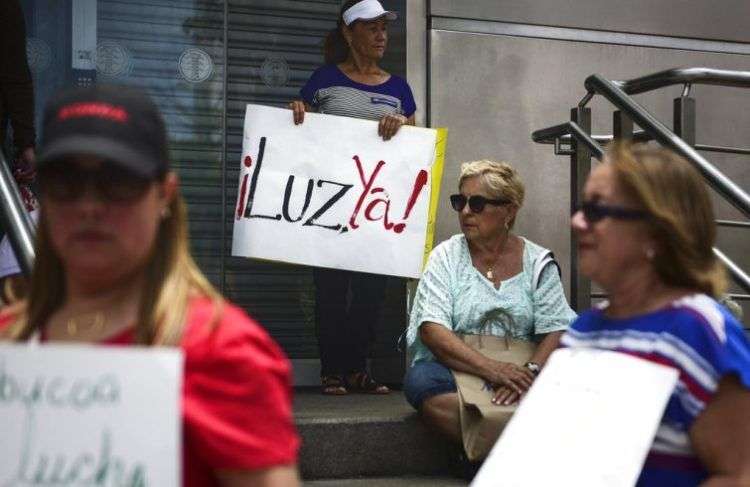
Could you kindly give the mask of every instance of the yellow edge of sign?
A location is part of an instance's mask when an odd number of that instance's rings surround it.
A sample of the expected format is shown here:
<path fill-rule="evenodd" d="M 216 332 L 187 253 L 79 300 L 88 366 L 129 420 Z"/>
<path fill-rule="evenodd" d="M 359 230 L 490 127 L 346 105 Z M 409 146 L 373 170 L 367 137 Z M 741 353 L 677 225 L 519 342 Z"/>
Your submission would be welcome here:
<path fill-rule="evenodd" d="M 437 128 L 437 136 L 435 150 L 435 156 L 431 171 L 431 186 L 427 227 L 423 259 L 423 269 L 426 264 L 434 243 L 435 231 L 440 189 L 444 166 L 445 150 L 448 130 L 445 128 Z"/>

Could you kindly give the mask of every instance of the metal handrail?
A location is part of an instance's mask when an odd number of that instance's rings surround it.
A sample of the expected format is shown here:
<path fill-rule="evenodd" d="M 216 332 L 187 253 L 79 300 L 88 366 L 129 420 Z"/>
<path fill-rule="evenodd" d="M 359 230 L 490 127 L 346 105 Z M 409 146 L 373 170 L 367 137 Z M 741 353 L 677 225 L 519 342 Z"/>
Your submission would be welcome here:
<path fill-rule="evenodd" d="M 2 222 L 9 238 L 10 243 L 19 264 L 24 274 L 28 276 L 31 272 L 35 257 L 34 246 L 33 242 L 35 230 L 28 212 L 26 211 L 14 179 L 3 155 L 0 152 L 0 205 Z"/>
<path fill-rule="evenodd" d="M 601 94 L 643 130 L 632 132 L 631 137 L 635 140 L 655 140 L 682 156 L 697 169 L 711 186 L 746 216 L 750 217 L 750 196 L 696 151 L 701 150 L 739 154 L 750 153 L 749 149 L 700 144 L 690 145 L 652 115 L 628 95 L 642 93 L 671 85 L 684 84 L 682 97 L 688 96 L 692 84 L 704 84 L 746 88 L 750 88 L 750 72 L 700 68 L 676 68 L 625 81 L 612 81 L 596 74 L 588 77 L 585 82 L 587 93 L 579 103 L 577 110 L 583 109 L 596 94 Z M 555 143 L 555 154 L 563 142 L 571 143 L 573 139 L 588 146 L 594 156 L 601 160 L 601 153 L 594 148 L 613 140 L 613 135 L 591 135 L 572 122 L 535 131 L 531 138 L 538 143 Z M 746 291 L 750 292 L 750 276 L 718 249 L 714 248 L 714 253 L 727 269 L 734 281 Z M 718 225 L 746 227 L 744 222 L 717 220 Z M 744 298 L 750 295 L 736 295 Z M 571 155 L 575 152 L 564 152 Z"/>
<path fill-rule="evenodd" d="M 718 248 L 714 247 L 713 251 L 715 255 L 725 266 L 735 282 L 746 291 L 750 293 L 750 276 L 746 273 Z"/>
<path fill-rule="evenodd" d="M 725 70 L 701 67 L 692 67 L 690 68 L 675 68 L 628 80 L 614 82 L 627 94 L 637 94 L 655 90 L 667 86 L 682 84 L 699 84 L 716 85 L 732 87 L 750 88 L 750 72 L 744 71 Z"/>
<path fill-rule="evenodd" d="M 604 149 L 575 122 L 570 121 L 565 123 L 535 131 L 532 134 L 533 141 L 539 143 L 550 143 L 565 136 L 573 137 L 578 141 L 586 145 L 595 157 L 600 160 L 604 153 Z"/>
<path fill-rule="evenodd" d="M 746 216 L 750 218 L 750 195 L 743 190 L 708 161 L 686 142 L 678 136 L 625 93 L 618 85 L 598 74 L 594 74 L 586 79 L 585 85 L 589 93 L 597 93 L 601 94 L 633 120 L 640 127 L 653 135 L 655 140 L 679 154 L 691 163 L 703 176 L 710 185 Z"/>
<path fill-rule="evenodd" d="M 705 144 L 699 144 L 695 143 L 693 147 L 697 150 L 715 152 L 735 154 L 750 155 L 750 148 L 744 148 L 732 147 L 720 146 Z"/>
<path fill-rule="evenodd" d="M 731 220 L 717 219 L 716 223 L 718 226 L 738 228 L 750 228 L 750 222 L 747 222 Z"/>
<path fill-rule="evenodd" d="M 700 151 L 726 153 L 740 155 L 750 155 L 750 148 L 722 146 L 697 143 L 693 145 L 694 149 Z M 643 130 L 635 130 L 632 134 L 632 141 L 643 142 L 649 141 L 654 138 Z M 601 144 L 613 141 L 615 137 L 611 134 L 590 134 L 591 139 Z M 563 134 L 556 138 L 561 143 L 570 143 L 571 139 L 571 134 Z M 543 144 L 553 144 L 556 140 L 548 139 L 539 139 L 534 141 Z M 548 130 L 555 127 L 549 128 L 540 130 Z"/>

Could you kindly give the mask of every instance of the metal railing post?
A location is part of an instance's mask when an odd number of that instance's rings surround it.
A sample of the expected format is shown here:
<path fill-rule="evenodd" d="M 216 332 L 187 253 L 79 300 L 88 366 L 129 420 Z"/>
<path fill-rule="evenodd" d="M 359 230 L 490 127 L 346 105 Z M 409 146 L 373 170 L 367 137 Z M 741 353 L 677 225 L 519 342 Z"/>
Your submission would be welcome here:
<path fill-rule="evenodd" d="M 591 168 L 591 151 L 586 145 L 573 138 L 572 143 L 573 152 L 571 156 L 571 188 L 570 192 L 571 198 L 571 215 L 583 201 L 583 188 Z M 590 280 L 581 275 L 578 268 L 578 256 L 577 237 L 571 230 L 570 293 L 572 307 L 578 311 L 589 309 L 591 301 L 591 284 Z M 586 134 L 591 135 L 591 108 L 578 106 L 571 109 L 571 122 L 576 123 Z"/>
<path fill-rule="evenodd" d="M 674 99 L 673 104 L 673 124 L 675 134 L 682 138 L 685 142 L 694 147 L 696 143 L 696 118 L 695 99 L 688 96 L 682 96 Z"/>
<path fill-rule="evenodd" d="M 627 95 L 620 87 L 621 83 L 615 83 L 595 73 L 586 79 L 585 84 L 588 91 L 600 93 L 613 104 L 629 116 L 644 130 L 652 134 L 655 140 L 687 160 L 699 171 L 709 184 L 713 188 L 735 207 L 745 215 L 750 217 L 750 195 L 710 163 L 689 144 L 677 135 L 634 100 Z"/>
<path fill-rule="evenodd" d="M 619 140 L 633 140 L 634 128 L 633 121 L 619 110 L 613 112 L 613 138 Z"/>
<path fill-rule="evenodd" d="M 4 157 L 0 153 L 0 217 L 20 267 L 25 275 L 30 276 L 35 257 L 33 239 L 34 241 L 34 228 L 29 215 L 24 206 L 14 179 Z"/>

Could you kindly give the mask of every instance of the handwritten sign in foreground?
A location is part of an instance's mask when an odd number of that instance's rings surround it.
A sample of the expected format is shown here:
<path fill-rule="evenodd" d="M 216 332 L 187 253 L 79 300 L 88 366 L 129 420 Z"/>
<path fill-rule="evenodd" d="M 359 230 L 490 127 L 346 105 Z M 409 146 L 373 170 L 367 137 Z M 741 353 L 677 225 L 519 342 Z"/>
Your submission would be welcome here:
<path fill-rule="evenodd" d="M 307 113 L 303 124 L 294 125 L 291 110 L 248 104 L 246 111 L 238 192 L 234 216 L 233 255 L 292 263 L 408 277 L 420 277 L 426 251 L 431 248 L 446 131 L 403 126 L 392 140 L 384 141 L 377 134 L 377 122 L 336 116 Z"/>
<path fill-rule="evenodd" d="M 561 349 L 555 351 L 507 426 L 472 483 L 472 487 L 531 487 L 564 486 L 587 487 L 631 487 L 635 484 L 678 376 L 675 369 L 619 353 L 606 351 Z"/>
<path fill-rule="evenodd" d="M 158 487 L 177 487 L 181 485 L 181 418 L 180 397 L 182 370 L 182 353 L 177 350 L 161 350 L 111 347 L 0 345 L 0 487 L 22 487 L 34 485 Z"/>

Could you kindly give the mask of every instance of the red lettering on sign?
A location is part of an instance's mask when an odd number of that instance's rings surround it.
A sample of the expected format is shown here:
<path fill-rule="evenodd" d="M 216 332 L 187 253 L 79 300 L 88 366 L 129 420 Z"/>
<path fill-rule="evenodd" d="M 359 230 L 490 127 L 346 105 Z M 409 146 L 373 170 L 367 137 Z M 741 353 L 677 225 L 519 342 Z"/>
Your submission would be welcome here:
<path fill-rule="evenodd" d="M 388 221 L 388 213 L 390 209 L 390 200 L 378 198 L 369 203 L 364 213 L 365 218 L 370 221 L 383 220 L 385 229 L 390 230 L 394 225 L 393 223 Z M 378 205 L 384 205 L 383 214 L 377 217 L 372 215 L 373 209 Z"/>
<path fill-rule="evenodd" d="M 245 197 L 247 190 L 248 173 L 243 176 L 241 187 L 240 195 L 236 212 L 236 219 L 239 220 L 243 216 L 245 205 Z"/>
<path fill-rule="evenodd" d="M 245 174 L 242 180 L 240 195 L 236 212 L 236 219 L 240 220 L 239 219 L 243 216 L 245 204 L 245 200 L 247 189 L 247 183 L 249 174 Z M 245 167 L 249 168 L 252 164 L 252 158 L 248 155 L 243 159 L 243 163 Z"/>
<path fill-rule="evenodd" d="M 353 230 L 358 228 L 357 218 L 365 199 L 371 191 L 375 179 L 382 168 L 386 164 L 382 160 L 378 162 L 369 179 L 366 179 L 363 167 L 359 158 L 356 154 L 353 159 L 356 163 L 360 179 L 363 186 L 363 190 L 359 198 L 349 221 L 349 227 Z M 382 188 L 375 188 L 374 192 L 382 191 Z"/>
<path fill-rule="evenodd" d="M 405 220 L 409 217 L 419 195 L 428 182 L 428 172 L 422 168 L 417 176 L 414 183 L 412 192 L 407 204 L 403 219 Z M 406 223 L 400 223 L 395 225 L 393 229 L 395 233 L 401 233 L 405 229 Z"/>

